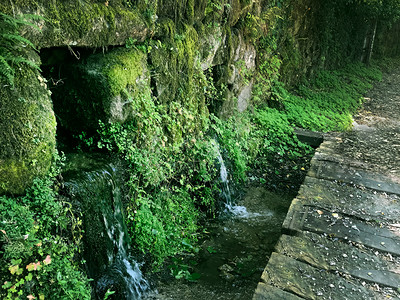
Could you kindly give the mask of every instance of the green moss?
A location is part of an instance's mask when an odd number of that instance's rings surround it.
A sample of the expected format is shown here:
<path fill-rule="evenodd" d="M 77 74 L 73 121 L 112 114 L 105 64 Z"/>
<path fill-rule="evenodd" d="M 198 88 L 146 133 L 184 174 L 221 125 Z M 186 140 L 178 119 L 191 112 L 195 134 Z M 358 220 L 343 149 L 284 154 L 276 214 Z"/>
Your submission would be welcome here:
<path fill-rule="evenodd" d="M 144 17 L 139 9 L 135 7 L 128 7 L 121 1 L 111 1 L 106 5 L 106 1 L 80 1 L 76 0 L 64 1 L 59 0 L 49 1 L 42 0 L 32 1 L 17 1 L 12 5 L 8 2 L 0 5 L 0 11 L 10 14 L 25 12 L 24 13 L 38 14 L 45 18 L 46 22 L 42 22 L 38 25 L 42 28 L 41 32 L 31 30 L 26 33 L 28 38 L 40 47 L 47 47 L 63 45 L 71 45 L 75 44 L 83 46 L 99 47 L 114 44 L 122 44 L 129 36 L 136 35 L 138 40 L 142 40 L 146 35 L 148 31 Z"/>
<path fill-rule="evenodd" d="M 112 7 L 107 7 L 104 3 L 87 5 L 79 3 L 65 3 L 61 2 L 53 5 L 52 10 L 55 14 L 49 16 L 49 20 L 54 24 L 59 24 L 60 27 L 69 34 L 73 33 L 77 35 L 77 37 L 81 38 L 93 29 L 95 22 L 104 18 L 107 22 L 108 25 L 111 30 L 115 30 L 115 19 L 116 9 Z"/>
<path fill-rule="evenodd" d="M 108 85 L 109 89 L 109 96 L 111 97 L 119 95 L 125 90 L 128 85 L 136 87 L 138 78 L 142 75 L 145 69 L 147 55 L 142 52 L 142 51 L 134 49 L 118 49 L 111 52 L 104 56 L 100 55 L 93 56 L 88 60 L 87 65 L 90 68 L 99 68 L 104 78 L 104 84 Z M 139 91 L 135 90 L 136 93 L 130 96 L 135 97 Z M 98 87 L 102 89 L 102 86 Z"/>
<path fill-rule="evenodd" d="M 178 27 L 182 28 L 186 25 L 193 25 L 197 21 L 201 20 L 204 17 L 207 4 L 207 0 L 177 0 L 173 1 L 167 0 L 158 0 L 158 11 L 157 13 L 159 16 L 168 18 L 174 21 L 177 26 Z"/>
<path fill-rule="evenodd" d="M 198 35 L 195 29 L 191 26 L 185 25 L 183 30 L 175 34 L 174 39 L 169 39 L 165 40 L 161 47 L 155 48 L 150 55 L 155 75 L 157 99 L 161 104 L 165 105 L 171 120 L 165 125 L 170 138 L 177 143 L 182 142 L 185 135 L 197 132 L 203 130 L 204 124 L 204 118 L 209 115 L 205 102 L 204 89 L 206 82 L 205 77 L 200 67 L 198 58 L 199 48 Z"/>
<path fill-rule="evenodd" d="M 194 23 L 194 19 L 195 11 L 194 12 L 195 6 L 195 0 L 187 0 L 186 10 L 187 18 L 189 24 L 193 24 Z"/>
<path fill-rule="evenodd" d="M 26 67 L 20 69 L 16 75 L 15 86 L 14 90 L 8 87 L 0 89 L 1 118 L 0 123 L 0 180 L 1 184 L 0 189 L 0 194 L 9 193 L 16 194 L 20 194 L 24 192 L 25 188 L 31 184 L 34 177 L 45 175 L 49 170 L 55 149 L 55 130 L 56 124 L 48 89 L 44 80 L 37 72 Z"/>
<path fill-rule="evenodd" d="M 36 0 L 12 0 L 12 6 L 10 1 L 2 1 L 0 4 L 0 11 L 9 15 L 13 15 L 15 8 L 30 8 L 34 9 L 37 8 L 38 4 L 38 1 Z"/>
<path fill-rule="evenodd" d="M 176 29 L 175 23 L 170 19 L 169 18 L 165 18 L 165 19 L 160 20 L 157 25 L 156 32 L 156 37 L 163 40 L 164 39 L 168 39 L 172 40 L 175 37 Z"/>

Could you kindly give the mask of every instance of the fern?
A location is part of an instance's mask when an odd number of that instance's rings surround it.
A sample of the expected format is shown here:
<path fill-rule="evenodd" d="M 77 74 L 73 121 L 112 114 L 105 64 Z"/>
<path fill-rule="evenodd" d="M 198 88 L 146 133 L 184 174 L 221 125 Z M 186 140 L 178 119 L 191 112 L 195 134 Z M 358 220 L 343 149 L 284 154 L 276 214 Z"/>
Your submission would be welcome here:
<path fill-rule="evenodd" d="M 13 84 L 14 78 L 14 71 L 10 66 L 7 61 L 4 57 L 0 56 L 0 77 L 4 78 L 7 83 Z"/>
<path fill-rule="evenodd" d="M 0 80 L 5 82 L 5 86 L 14 86 L 16 68 L 23 64 L 30 67 L 30 68 L 40 70 L 39 66 L 34 61 L 29 59 L 28 54 L 28 50 L 32 49 L 36 50 L 35 46 L 32 42 L 21 35 L 21 28 L 24 26 L 30 26 L 40 31 L 40 28 L 28 20 L 43 20 L 42 16 L 32 15 L 23 15 L 15 17 L 0 13 Z"/>

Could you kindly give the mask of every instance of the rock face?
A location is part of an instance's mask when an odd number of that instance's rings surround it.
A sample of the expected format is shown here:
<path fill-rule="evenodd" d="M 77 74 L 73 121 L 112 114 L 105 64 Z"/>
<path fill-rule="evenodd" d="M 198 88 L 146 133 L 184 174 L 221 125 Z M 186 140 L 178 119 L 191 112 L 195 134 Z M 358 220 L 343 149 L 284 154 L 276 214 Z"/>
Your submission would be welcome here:
<path fill-rule="evenodd" d="M 50 167 L 55 149 L 55 139 L 56 123 L 51 101 L 50 96 L 50 92 L 47 88 L 46 81 L 37 71 L 34 71 L 27 67 L 21 67 L 16 75 L 14 88 L 1 84 L 0 97 L 0 194 L 22 194 L 27 187 L 31 184 L 34 177 L 47 173 Z M 39 61 L 38 55 L 34 54 L 30 54 Z"/>

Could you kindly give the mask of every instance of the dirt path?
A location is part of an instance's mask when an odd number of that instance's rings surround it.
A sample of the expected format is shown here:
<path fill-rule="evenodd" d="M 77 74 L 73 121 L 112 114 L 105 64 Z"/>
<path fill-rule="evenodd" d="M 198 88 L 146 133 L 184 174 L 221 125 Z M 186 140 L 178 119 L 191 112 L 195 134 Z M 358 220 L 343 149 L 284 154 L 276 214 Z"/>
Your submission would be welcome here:
<path fill-rule="evenodd" d="M 365 99 L 364 107 L 355 118 L 353 131 L 328 134 L 312 160 L 310 169 L 297 197 L 292 203 L 283 226 L 287 232 L 280 239 L 265 269 L 260 282 L 252 300 L 274 299 L 400 299 L 400 68 L 384 75 L 383 81 L 377 84 Z"/>

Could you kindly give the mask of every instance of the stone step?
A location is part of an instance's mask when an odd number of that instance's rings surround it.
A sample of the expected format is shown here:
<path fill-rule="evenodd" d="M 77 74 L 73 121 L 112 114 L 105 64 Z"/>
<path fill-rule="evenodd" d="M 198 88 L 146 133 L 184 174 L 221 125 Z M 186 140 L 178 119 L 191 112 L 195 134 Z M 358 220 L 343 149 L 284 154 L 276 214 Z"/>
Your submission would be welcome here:
<path fill-rule="evenodd" d="M 296 128 L 295 127 L 294 132 L 299 140 L 300 141 L 313 147 L 318 147 L 324 140 L 323 134 L 319 132 L 316 132 L 308 130 L 301 128 Z"/>
<path fill-rule="evenodd" d="M 311 233 L 303 233 L 295 236 L 282 235 L 276 246 L 276 251 L 296 259 L 307 263 L 315 267 L 324 269 L 333 272 L 342 272 L 372 283 L 377 283 L 381 285 L 391 287 L 395 289 L 400 288 L 400 274 L 394 273 L 398 271 L 395 263 L 387 260 L 381 255 L 377 255 L 371 251 L 363 250 L 343 242 L 339 240 L 333 241 L 319 235 Z M 392 259 L 390 256 L 386 259 Z"/>
<path fill-rule="evenodd" d="M 317 159 L 313 157 L 311 164 L 311 166 L 307 175 L 311 177 L 329 180 L 334 180 L 342 183 L 346 183 L 363 186 L 378 191 L 400 195 L 400 184 L 393 182 L 390 178 L 352 167 L 342 163 Z"/>
<path fill-rule="evenodd" d="M 325 270 L 319 268 L 315 268 L 307 264 L 286 256 L 273 252 L 269 262 L 262 275 L 262 280 L 266 283 L 288 292 L 295 294 L 300 297 L 306 299 L 335 299 L 346 300 L 356 299 L 371 300 L 376 298 L 375 293 L 362 285 L 357 285 Z"/>
<path fill-rule="evenodd" d="M 324 234 L 344 240 L 362 244 L 368 247 L 400 256 L 400 229 L 398 226 L 381 224 L 360 220 L 352 216 L 329 211 L 320 207 L 303 205 L 298 199 L 294 199 L 282 227 L 290 232 L 298 232 L 305 231 Z"/>
<path fill-rule="evenodd" d="M 350 215 L 354 215 L 358 218 L 366 220 L 375 220 L 396 223 L 400 223 L 400 197 L 395 194 L 389 194 L 382 192 L 378 192 L 372 193 L 369 191 L 358 189 L 348 184 L 340 184 L 329 180 L 319 179 L 311 177 L 306 177 L 297 197 L 303 205 L 318 206 L 334 212 L 339 212 Z"/>
<path fill-rule="evenodd" d="M 280 289 L 270 285 L 260 282 L 258 285 L 256 290 L 253 296 L 252 300 L 300 300 L 303 299 L 295 295 L 284 291 Z"/>

